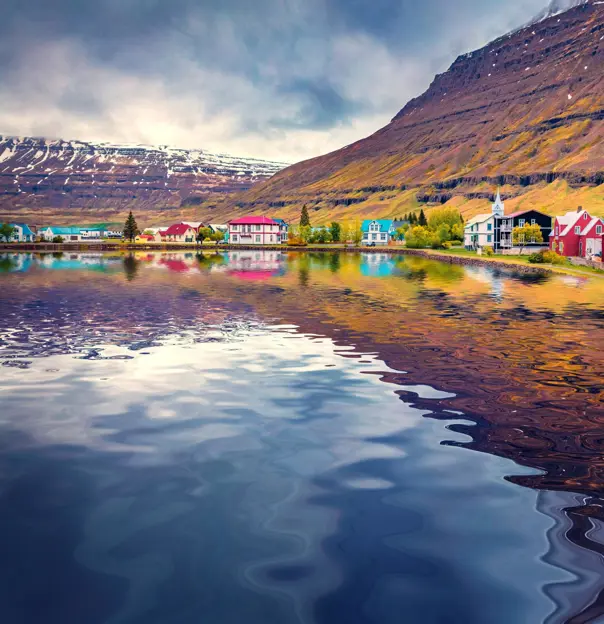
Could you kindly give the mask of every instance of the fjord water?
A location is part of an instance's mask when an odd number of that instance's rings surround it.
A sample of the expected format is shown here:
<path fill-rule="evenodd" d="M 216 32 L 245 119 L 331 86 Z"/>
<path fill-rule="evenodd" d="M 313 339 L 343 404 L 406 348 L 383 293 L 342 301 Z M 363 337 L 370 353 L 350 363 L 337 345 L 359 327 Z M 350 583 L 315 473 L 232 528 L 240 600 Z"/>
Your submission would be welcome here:
<path fill-rule="evenodd" d="M 0 257 L 0 617 L 1 623 L 217 623 L 418 623 L 511 624 L 604 621 L 602 559 L 604 282 L 598 278 L 552 275 L 522 276 L 385 254 L 314 254 L 244 251 L 219 254 L 8 254 Z"/>

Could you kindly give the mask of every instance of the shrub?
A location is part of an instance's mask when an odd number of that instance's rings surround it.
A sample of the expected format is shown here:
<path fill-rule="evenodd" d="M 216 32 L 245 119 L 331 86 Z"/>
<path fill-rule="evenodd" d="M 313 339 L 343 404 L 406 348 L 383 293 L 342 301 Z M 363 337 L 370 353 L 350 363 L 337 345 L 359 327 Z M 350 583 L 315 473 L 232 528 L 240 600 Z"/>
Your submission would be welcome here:
<path fill-rule="evenodd" d="M 57 236 L 53 238 L 52 242 L 55 243 L 63 243 L 64 241 L 64 240 L 61 236 Z"/>
<path fill-rule="evenodd" d="M 442 248 L 445 249 L 451 249 L 452 245 L 450 241 L 444 241 L 442 244 Z"/>
<path fill-rule="evenodd" d="M 537 252 L 535 253 L 531 253 L 528 257 L 528 262 L 534 264 L 540 264 L 545 262 L 544 256 L 544 252 Z"/>
<path fill-rule="evenodd" d="M 407 248 L 422 249 L 437 245 L 436 249 L 440 246 L 441 242 L 437 234 L 436 234 L 427 228 L 422 226 L 415 226 L 408 229 L 405 239 Z"/>
<path fill-rule="evenodd" d="M 487 257 L 491 257 L 495 254 L 494 253 L 493 247 L 489 246 L 485 246 L 483 249 L 483 254 L 487 256 Z"/>
<path fill-rule="evenodd" d="M 542 252 L 544 262 L 550 264 L 559 265 L 566 264 L 567 260 L 566 257 L 559 255 L 554 251 L 549 250 Z"/>

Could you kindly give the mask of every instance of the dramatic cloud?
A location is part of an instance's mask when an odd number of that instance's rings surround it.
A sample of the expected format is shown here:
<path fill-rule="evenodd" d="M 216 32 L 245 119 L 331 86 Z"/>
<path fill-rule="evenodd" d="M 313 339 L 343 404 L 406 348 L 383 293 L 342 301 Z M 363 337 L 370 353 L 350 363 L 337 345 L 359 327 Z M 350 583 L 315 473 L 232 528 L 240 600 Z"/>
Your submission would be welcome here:
<path fill-rule="evenodd" d="M 97 0 L 4 0 L 0 25 L 0 133 L 122 142 L 159 143 L 292 161 L 324 153 L 365 136 L 388 122 L 410 98 L 424 91 L 436 72 L 445 70 L 458 54 L 482 45 L 527 20 L 544 6 L 542 0 Z"/>

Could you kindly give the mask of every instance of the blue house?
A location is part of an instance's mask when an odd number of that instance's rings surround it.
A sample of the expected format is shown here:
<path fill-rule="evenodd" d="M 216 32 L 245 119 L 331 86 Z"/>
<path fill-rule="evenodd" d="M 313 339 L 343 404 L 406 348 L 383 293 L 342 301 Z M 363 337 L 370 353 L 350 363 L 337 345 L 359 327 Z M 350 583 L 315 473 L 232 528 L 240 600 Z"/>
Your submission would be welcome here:
<path fill-rule="evenodd" d="M 361 227 L 363 236 L 362 240 L 362 244 L 367 245 L 388 245 L 394 236 L 395 232 L 394 224 L 392 220 L 384 219 L 378 219 L 376 220 L 364 220 Z"/>
<path fill-rule="evenodd" d="M 11 240 L 13 242 L 33 242 L 35 237 L 34 234 L 27 224 L 21 223 L 13 223 L 9 224 L 14 228 L 13 234 Z"/>
<path fill-rule="evenodd" d="M 282 219 L 278 218 L 272 218 L 272 220 L 278 223 L 279 227 L 279 238 L 280 242 L 284 243 L 288 243 L 288 226 L 287 222 Z"/>

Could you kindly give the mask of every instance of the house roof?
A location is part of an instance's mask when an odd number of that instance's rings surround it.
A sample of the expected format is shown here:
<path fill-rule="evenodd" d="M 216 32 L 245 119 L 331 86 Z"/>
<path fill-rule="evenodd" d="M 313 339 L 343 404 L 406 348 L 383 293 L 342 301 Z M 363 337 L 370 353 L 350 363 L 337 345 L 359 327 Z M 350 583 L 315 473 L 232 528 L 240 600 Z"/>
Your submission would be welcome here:
<path fill-rule="evenodd" d="M 26 235 L 31 234 L 33 234 L 33 232 L 27 224 L 23 223 L 12 223 L 14 224 L 10 224 L 14 227 L 18 227 L 22 229 L 24 234 Z"/>
<path fill-rule="evenodd" d="M 50 229 L 54 235 L 81 235 L 81 228 L 77 227 L 60 227 L 50 226 L 46 229 Z"/>
<path fill-rule="evenodd" d="M 544 212 L 532 209 L 528 209 L 526 210 L 522 210 L 509 214 L 503 216 L 503 218 L 515 218 L 527 213 L 531 212 L 535 212 L 542 215 L 546 216 L 550 216 L 545 213 Z"/>
<path fill-rule="evenodd" d="M 361 230 L 364 232 L 369 232 L 370 224 L 377 223 L 379 226 L 379 232 L 387 232 L 391 229 L 393 225 L 393 221 L 388 219 L 369 219 L 362 222 Z"/>
<path fill-rule="evenodd" d="M 564 236 L 568 234 L 576 223 L 587 213 L 585 210 L 582 210 L 578 212 L 569 212 L 561 217 L 557 217 L 560 224 L 565 226 L 564 230 L 560 232 L 560 236 Z"/>
<path fill-rule="evenodd" d="M 272 220 L 282 226 L 287 226 L 287 222 L 284 220 L 280 218 L 273 218 Z"/>
<path fill-rule="evenodd" d="M 598 224 L 604 224 L 604 222 L 601 218 L 593 217 L 589 222 L 587 226 L 582 230 L 581 235 L 586 235 Z"/>
<path fill-rule="evenodd" d="M 204 224 L 203 222 L 182 222 L 186 225 L 187 225 L 196 230 L 197 230 L 205 225 Z"/>
<path fill-rule="evenodd" d="M 236 225 L 243 224 L 258 225 L 262 224 L 267 225 L 279 225 L 276 221 L 268 217 L 264 216 L 248 216 L 235 219 L 230 221 L 228 225 Z"/>
<path fill-rule="evenodd" d="M 172 236 L 176 236 L 185 234 L 188 230 L 193 229 L 189 224 L 183 223 L 173 224 L 166 230 L 165 235 Z"/>
<path fill-rule="evenodd" d="M 465 228 L 466 229 L 471 226 L 480 223 L 482 223 L 494 217 L 495 216 L 491 213 L 486 213 L 482 214 L 479 214 L 472 218 L 466 223 Z"/>

